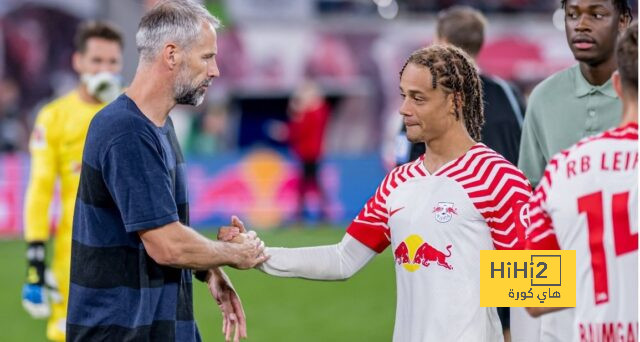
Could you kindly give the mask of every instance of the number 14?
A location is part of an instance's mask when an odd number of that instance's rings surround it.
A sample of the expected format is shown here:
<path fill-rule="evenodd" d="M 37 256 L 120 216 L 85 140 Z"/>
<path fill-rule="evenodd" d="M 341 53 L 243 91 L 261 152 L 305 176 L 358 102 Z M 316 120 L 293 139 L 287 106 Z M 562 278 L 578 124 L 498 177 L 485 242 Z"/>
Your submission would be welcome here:
<path fill-rule="evenodd" d="M 605 223 L 603 209 L 604 205 L 602 192 L 596 192 L 578 198 L 578 212 L 586 214 L 589 234 L 589 245 L 591 253 L 591 262 L 593 274 L 595 301 L 596 305 L 607 303 L 609 298 L 606 259 L 603 241 Z M 631 234 L 628 206 L 629 196 L 629 191 L 612 195 L 611 201 L 613 234 L 616 256 L 620 256 L 638 249 L 638 233 Z"/>

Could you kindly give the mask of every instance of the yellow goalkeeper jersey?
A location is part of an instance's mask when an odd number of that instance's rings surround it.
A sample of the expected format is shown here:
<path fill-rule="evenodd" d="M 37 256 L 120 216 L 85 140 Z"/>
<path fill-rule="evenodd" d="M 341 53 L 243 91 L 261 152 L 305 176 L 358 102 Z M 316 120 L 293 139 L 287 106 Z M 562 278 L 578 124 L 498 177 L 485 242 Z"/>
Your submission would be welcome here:
<path fill-rule="evenodd" d="M 38 115 L 30 140 L 29 147 L 31 155 L 31 172 L 25 201 L 24 230 L 25 239 L 29 242 L 36 241 L 47 241 L 49 237 L 50 219 L 48 213 L 53 198 L 56 181 L 60 183 L 61 207 L 61 215 L 53 248 L 53 255 L 51 269 L 63 299 L 61 303 L 53 303 L 52 307 L 53 311 L 47 327 L 47 336 L 50 340 L 59 341 L 64 340 L 64 329 L 69 282 L 72 226 L 75 201 L 79 183 L 83 149 L 89 125 L 94 116 L 105 104 L 91 104 L 82 100 L 76 90 L 55 100 L 44 107 Z"/>
<path fill-rule="evenodd" d="M 96 113 L 105 106 L 101 103 L 97 104 L 87 103 L 81 99 L 77 91 L 73 91 L 68 94 L 55 100 L 44 107 L 38 115 L 34 126 L 29 145 L 31 156 L 31 174 L 25 202 L 25 240 L 30 241 L 46 241 L 49 237 L 49 223 L 48 210 L 53 197 L 55 184 L 59 178 L 62 209 L 57 235 L 70 235 L 75 201 L 79 181 L 84 143 L 90 122 Z"/>

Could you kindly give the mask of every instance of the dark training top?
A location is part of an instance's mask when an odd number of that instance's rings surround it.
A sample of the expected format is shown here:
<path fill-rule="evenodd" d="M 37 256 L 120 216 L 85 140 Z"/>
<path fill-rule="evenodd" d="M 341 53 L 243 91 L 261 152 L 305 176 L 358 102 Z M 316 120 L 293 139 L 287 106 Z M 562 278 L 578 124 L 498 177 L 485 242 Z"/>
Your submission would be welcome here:
<path fill-rule="evenodd" d="M 191 271 L 159 265 L 148 255 L 138 234 L 142 230 L 152 229 L 177 221 L 188 224 L 188 200 L 185 167 L 170 117 L 163 127 L 157 127 L 142 113 L 131 99 L 123 94 L 97 114 L 91 122 L 85 144 L 80 181 L 74 214 L 70 290 L 67 323 L 67 341 L 200 341 L 200 336 L 193 317 Z"/>

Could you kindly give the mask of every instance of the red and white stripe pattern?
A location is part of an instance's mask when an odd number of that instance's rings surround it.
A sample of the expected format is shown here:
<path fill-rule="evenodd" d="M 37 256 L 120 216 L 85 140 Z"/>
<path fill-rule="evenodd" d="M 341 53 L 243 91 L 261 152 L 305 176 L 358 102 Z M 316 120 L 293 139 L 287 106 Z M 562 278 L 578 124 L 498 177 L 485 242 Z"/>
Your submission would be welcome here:
<path fill-rule="evenodd" d="M 546 167 L 544 174 L 529 203 L 530 226 L 526 229 L 527 243 L 527 249 L 560 249 L 553 227 L 552 221 L 547 212 L 547 198 L 550 191 L 552 191 L 553 179 L 556 177 L 561 165 L 573 154 L 577 153 L 585 145 L 594 141 L 611 140 L 638 140 L 638 128 L 637 123 L 632 123 L 627 125 L 603 132 L 603 133 L 583 139 L 568 149 L 562 151 L 555 155 Z"/>
<path fill-rule="evenodd" d="M 483 144 L 476 144 L 469 152 L 452 164 L 434 174 L 434 176 L 443 176 L 454 180 L 463 187 L 472 203 L 484 218 L 491 231 L 492 240 L 496 249 L 522 249 L 525 243 L 518 236 L 513 208 L 518 202 L 527 202 L 531 194 L 531 186 L 523 173 L 500 155 Z"/>
<path fill-rule="evenodd" d="M 347 229 L 348 233 L 367 246 L 379 253 L 383 251 L 390 243 L 390 235 L 388 223 L 389 215 L 389 209 L 387 206 L 387 199 L 393 189 L 397 188 L 401 184 L 414 177 L 423 177 L 427 176 L 422 167 L 422 157 L 414 161 L 395 168 L 387 175 L 372 197 L 367 202 L 364 207 Z"/>

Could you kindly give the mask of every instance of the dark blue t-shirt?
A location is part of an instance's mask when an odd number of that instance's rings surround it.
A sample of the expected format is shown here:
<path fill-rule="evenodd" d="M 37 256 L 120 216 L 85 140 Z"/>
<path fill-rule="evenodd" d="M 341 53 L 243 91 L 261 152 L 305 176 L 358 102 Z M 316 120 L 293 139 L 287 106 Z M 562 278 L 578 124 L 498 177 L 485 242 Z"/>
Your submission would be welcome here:
<path fill-rule="evenodd" d="M 138 233 L 142 230 L 153 229 L 178 220 L 188 226 L 188 205 L 185 166 L 170 118 L 163 127 L 157 127 L 142 113 L 131 99 L 124 94 L 96 114 L 90 125 L 84 148 L 82 170 L 74 214 L 70 290 L 67 323 L 67 341 L 199 341 L 200 337 L 193 317 L 191 271 L 160 265 L 147 255 Z"/>

